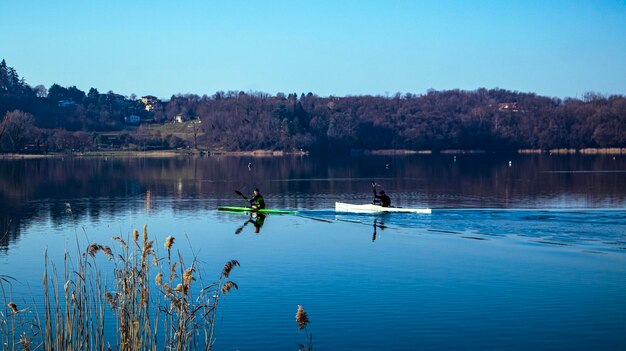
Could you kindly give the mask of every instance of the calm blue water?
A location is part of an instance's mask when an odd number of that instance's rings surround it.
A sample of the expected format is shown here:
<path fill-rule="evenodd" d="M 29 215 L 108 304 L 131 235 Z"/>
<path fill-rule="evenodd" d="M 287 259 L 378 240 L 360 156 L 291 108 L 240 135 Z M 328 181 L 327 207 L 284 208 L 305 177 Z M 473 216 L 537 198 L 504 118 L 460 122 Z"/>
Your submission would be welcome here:
<path fill-rule="evenodd" d="M 315 348 L 320 350 L 561 349 L 626 350 L 626 193 L 623 158 L 518 158 L 510 168 L 506 160 L 438 158 L 363 158 L 336 160 L 320 159 L 251 159 L 265 171 L 255 177 L 245 169 L 249 159 L 60 161 L 14 163 L 0 161 L 3 224 L 9 230 L 0 247 L 0 273 L 20 278 L 12 293 L 30 295 L 36 302 L 43 270 L 43 253 L 46 248 L 53 260 L 61 258 L 65 247 L 74 247 L 77 240 L 112 245 L 111 236 L 126 236 L 147 222 L 150 234 L 157 237 L 160 249 L 166 235 L 177 237 L 176 247 L 186 256 L 196 254 L 206 278 L 217 276 L 226 260 L 237 259 L 241 264 L 231 277 L 240 287 L 223 301 L 217 332 L 216 350 L 296 349 L 305 339 L 295 323 L 296 305 L 303 305 L 308 314 Z M 399 214 L 367 215 L 334 212 L 333 201 L 370 202 L 371 178 L 382 184 L 397 205 L 433 207 L 432 215 Z M 271 207 L 300 209 L 300 215 L 268 215 L 258 233 L 247 215 L 216 212 L 217 204 L 241 205 L 233 189 L 248 192 L 259 183 Z M 39 181 L 10 176 L 41 173 Z M 72 204 L 73 216 L 64 213 L 66 201 Z"/>

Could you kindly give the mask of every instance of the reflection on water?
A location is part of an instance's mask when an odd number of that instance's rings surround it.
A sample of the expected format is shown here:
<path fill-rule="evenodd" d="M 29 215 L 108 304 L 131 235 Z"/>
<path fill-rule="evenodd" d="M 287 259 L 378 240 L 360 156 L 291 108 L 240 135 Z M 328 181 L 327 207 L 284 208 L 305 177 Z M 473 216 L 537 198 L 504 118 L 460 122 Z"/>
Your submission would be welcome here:
<path fill-rule="evenodd" d="M 239 189 L 248 193 L 256 187 L 262 188 L 271 208 L 321 209 L 333 208 L 333 201 L 371 202 L 370 182 L 376 180 L 398 205 L 442 208 L 626 208 L 626 179 L 621 172 L 626 171 L 626 157 L 582 156 L 516 156 L 509 167 L 509 159 L 477 155 L 442 156 L 418 155 L 414 156 L 325 157 L 321 156 L 268 158 L 229 157 L 213 158 L 61 158 L 26 160 L 0 160 L 0 224 L 4 231 L 10 228 L 0 244 L 4 248 L 19 235 L 19 231 L 34 220 L 47 217 L 56 225 L 63 223 L 63 205 L 71 201 L 76 216 L 95 218 L 105 214 L 114 216 L 137 208 L 135 202 L 141 200 L 146 211 L 161 205 L 170 206 L 178 211 L 194 211 L 213 208 L 221 204 L 239 204 L 232 191 Z"/>
<path fill-rule="evenodd" d="M 382 221 L 379 221 L 379 219 L 375 217 L 373 225 L 373 230 L 372 241 L 375 241 L 377 236 L 377 229 L 379 229 L 384 230 L 386 227 Z"/>
<path fill-rule="evenodd" d="M 247 220 L 240 226 L 235 230 L 235 234 L 240 234 L 243 230 L 248 224 L 252 224 L 254 228 L 254 233 L 260 233 L 260 230 L 263 225 L 265 221 L 266 215 L 264 214 L 254 212 L 249 214 L 250 218 Z"/>
<path fill-rule="evenodd" d="M 177 236 L 177 249 L 198 259 L 210 272 L 234 257 L 242 264 L 234 279 L 241 288 L 224 302 L 218 332 L 218 350 L 288 349 L 302 341 L 292 316 L 298 304 L 306 308 L 318 349 L 358 349 L 431 350 L 448 349 L 624 349 L 626 321 L 626 210 L 626 162 L 623 157 L 583 156 L 521 156 L 510 159 L 481 156 L 449 156 L 418 155 L 398 157 L 175 158 L 171 159 L 57 159 L 0 161 L 0 223 L 3 235 L 0 241 L 0 275 L 19 276 L 21 281 L 12 287 L 15 296 L 31 296 L 41 281 L 42 253 L 47 248 L 53 260 L 78 241 L 106 243 L 113 236 L 123 237 L 147 223 L 156 237 Z M 377 181 L 399 206 L 433 207 L 433 214 L 355 214 L 334 212 L 334 202 L 371 203 L 371 180 Z M 217 212 L 217 205 L 242 205 L 236 189 L 248 194 L 257 187 L 262 190 L 269 208 L 298 209 L 298 215 Z"/>

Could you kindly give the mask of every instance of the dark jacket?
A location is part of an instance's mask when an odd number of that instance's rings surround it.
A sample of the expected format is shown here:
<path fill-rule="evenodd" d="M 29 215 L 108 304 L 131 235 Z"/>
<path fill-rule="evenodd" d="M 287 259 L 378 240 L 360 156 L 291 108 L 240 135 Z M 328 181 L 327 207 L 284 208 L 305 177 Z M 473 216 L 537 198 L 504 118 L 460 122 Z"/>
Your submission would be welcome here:
<path fill-rule="evenodd" d="M 251 199 L 249 201 L 251 205 L 252 206 L 257 209 L 263 209 L 265 208 L 265 204 L 263 196 L 260 194 L 255 196 Z"/>
<path fill-rule="evenodd" d="M 385 194 L 379 195 L 374 194 L 374 198 L 375 197 L 374 203 L 381 203 L 379 204 L 383 207 L 390 207 L 391 205 L 391 201 L 390 197 Z"/>

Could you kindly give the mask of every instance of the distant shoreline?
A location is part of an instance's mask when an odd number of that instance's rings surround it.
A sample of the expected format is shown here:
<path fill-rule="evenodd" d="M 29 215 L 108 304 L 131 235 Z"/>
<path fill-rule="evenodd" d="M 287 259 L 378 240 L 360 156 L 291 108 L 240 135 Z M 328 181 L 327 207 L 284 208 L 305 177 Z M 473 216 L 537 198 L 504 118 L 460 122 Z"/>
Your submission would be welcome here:
<path fill-rule="evenodd" d="M 581 149 L 563 148 L 559 148 L 555 149 L 551 149 L 547 150 L 541 149 L 522 149 L 518 150 L 518 154 L 582 154 L 586 155 L 601 154 L 609 154 L 613 155 L 618 154 L 626 154 L 626 148 L 585 148 Z"/>
<path fill-rule="evenodd" d="M 163 158 L 187 156 L 202 156 L 206 155 L 215 156 L 245 156 L 260 157 L 275 156 L 298 155 L 305 155 L 309 152 L 292 152 L 265 150 L 237 151 L 213 151 L 209 152 L 201 150 L 152 150 L 148 151 L 124 150 L 117 150 L 115 151 L 97 151 L 75 152 L 70 153 L 62 152 L 57 152 L 42 154 L 26 154 L 12 153 L 0 154 L 0 159 L 29 159 L 48 158 L 71 157 L 144 157 Z"/>
<path fill-rule="evenodd" d="M 231 151 L 215 151 L 181 150 L 135 151 L 119 150 L 117 151 L 94 151 L 67 153 L 62 152 L 42 154 L 20 154 L 12 153 L 0 154 L 0 159 L 29 159 L 71 157 L 142 157 L 163 158 L 187 156 L 224 156 L 277 157 L 299 155 L 307 155 L 310 153 L 305 151 L 292 152 L 269 150 Z M 613 155 L 626 154 L 626 148 L 586 148 L 580 149 L 560 148 L 558 149 L 521 149 L 517 150 L 517 154 L 528 155 L 538 154 L 559 155 L 569 155 L 573 154 L 592 155 Z M 385 149 L 378 150 L 359 150 L 352 153 L 354 154 L 384 156 L 409 155 L 427 155 L 438 154 L 447 155 L 470 154 L 485 154 L 490 152 L 483 150 L 472 150 L 450 149 L 441 150 L 437 152 L 429 150 Z"/>

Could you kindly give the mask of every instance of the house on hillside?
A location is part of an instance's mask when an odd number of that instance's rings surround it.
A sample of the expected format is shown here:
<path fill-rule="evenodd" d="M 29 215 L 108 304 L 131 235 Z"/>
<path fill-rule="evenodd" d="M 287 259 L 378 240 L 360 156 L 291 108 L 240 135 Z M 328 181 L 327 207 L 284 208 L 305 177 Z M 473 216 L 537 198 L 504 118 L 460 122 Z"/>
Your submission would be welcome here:
<path fill-rule="evenodd" d="M 58 106 L 61 107 L 67 107 L 76 105 L 76 102 L 72 100 L 62 100 L 58 101 Z"/>
<path fill-rule="evenodd" d="M 518 112 L 519 110 L 518 104 L 514 102 L 505 102 L 503 103 L 499 103 L 498 105 L 498 109 L 499 111 Z"/>
<path fill-rule="evenodd" d="M 141 96 L 141 101 L 144 105 L 146 111 L 150 111 L 154 110 L 157 106 L 159 102 L 156 96 L 147 95 L 142 97 Z"/>
<path fill-rule="evenodd" d="M 140 123 L 141 121 L 140 117 L 136 115 L 129 115 L 124 118 L 124 122 L 128 124 L 133 124 L 135 125 Z"/>

